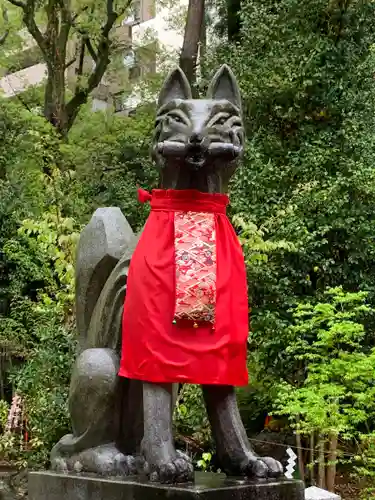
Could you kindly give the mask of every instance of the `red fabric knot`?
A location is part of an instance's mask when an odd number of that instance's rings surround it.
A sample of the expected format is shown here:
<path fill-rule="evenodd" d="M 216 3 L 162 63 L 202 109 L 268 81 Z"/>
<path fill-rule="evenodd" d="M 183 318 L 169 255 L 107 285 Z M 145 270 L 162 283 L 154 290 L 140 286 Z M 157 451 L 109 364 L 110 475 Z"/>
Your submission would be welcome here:
<path fill-rule="evenodd" d="M 141 203 L 145 203 L 152 200 L 152 195 L 147 191 L 143 189 L 139 188 L 137 193 L 138 197 L 138 201 Z"/>

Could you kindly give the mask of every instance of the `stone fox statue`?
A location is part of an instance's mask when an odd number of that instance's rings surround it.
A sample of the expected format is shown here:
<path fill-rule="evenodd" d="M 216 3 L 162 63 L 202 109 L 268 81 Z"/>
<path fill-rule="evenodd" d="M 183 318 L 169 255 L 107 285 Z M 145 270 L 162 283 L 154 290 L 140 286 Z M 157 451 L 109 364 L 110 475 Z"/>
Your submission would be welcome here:
<path fill-rule="evenodd" d="M 247 385 L 246 350 L 248 330 L 248 309 L 245 265 L 239 242 L 225 214 L 228 198 L 226 194 L 228 183 L 243 152 L 244 139 L 239 88 L 231 70 L 225 64 L 212 79 L 206 99 L 194 100 L 186 77 L 180 69 L 174 70 L 166 80 L 159 96 L 153 156 L 160 172 L 160 186 L 151 193 L 139 192 L 140 200 L 151 202 L 151 214 L 139 238 L 134 235 L 119 208 L 98 209 L 81 236 L 77 255 L 76 278 L 77 327 L 80 335 L 80 351 L 72 373 L 69 402 L 73 434 L 65 435 L 51 452 L 51 463 L 54 470 L 88 472 L 109 475 L 147 474 L 151 480 L 169 483 L 190 481 L 193 477 L 193 467 L 188 457 L 174 449 L 172 419 L 176 382 L 201 384 L 221 467 L 227 474 L 254 477 L 276 477 L 283 473 L 280 463 L 270 457 L 260 458 L 251 449 L 237 406 L 234 386 Z"/>

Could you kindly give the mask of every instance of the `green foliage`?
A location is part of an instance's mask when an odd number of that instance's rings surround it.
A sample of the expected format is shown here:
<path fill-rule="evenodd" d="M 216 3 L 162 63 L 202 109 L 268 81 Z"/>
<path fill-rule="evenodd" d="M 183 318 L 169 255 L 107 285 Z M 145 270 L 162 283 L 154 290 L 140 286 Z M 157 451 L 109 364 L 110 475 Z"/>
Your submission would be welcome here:
<path fill-rule="evenodd" d="M 259 245 L 251 235 L 244 247 L 248 271 L 249 294 L 252 316 L 249 344 L 249 364 L 253 390 L 243 394 L 241 405 L 249 430 L 254 426 L 250 405 L 254 405 L 256 415 L 276 402 L 291 418 L 291 423 L 307 434 L 313 430 L 328 435 L 331 431 L 355 443 L 362 439 L 360 464 L 370 472 L 373 455 L 371 438 L 374 422 L 372 383 L 374 336 L 374 231 L 375 97 L 373 81 L 374 69 L 374 4 L 370 1 L 308 0 L 302 3 L 294 0 L 242 0 L 241 5 L 241 29 L 239 43 L 232 44 L 221 41 L 206 62 L 212 70 L 220 62 L 228 62 L 239 79 L 242 92 L 248 142 L 243 164 L 231 184 L 231 214 L 243 218 L 261 238 Z M 265 251 L 264 243 L 274 244 L 288 242 Z M 334 288 L 334 295 L 327 295 L 325 291 Z"/>
<path fill-rule="evenodd" d="M 373 405 L 375 266 L 375 102 L 374 3 L 370 1 L 305 0 L 242 0 L 239 43 L 212 43 L 205 57 L 206 69 L 216 69 L 218 62 L 228 62 L 240 80 L 248 140 L 245 158 L 231 185 L 231 216 L 242 242 L 247 266 L 252 329 L 248 340 L 251 387 L 238 392 L 241 409 L 248 431 L 257 430 L 274 402 L 301 434 L 338 435 L 345 442 L 358 443 L 357 473 L 373 478 L 375 412 Z M 16 361 L 11 382 L 26 396 L 34 463 L 44 463 L 51 445 L 67 430 L 66 395 L 75 346 L 73 311 L 73 253 L 78 231 L 98 206 L 119 206 L 135 230 L 141 229 L 149 209 L 136 203 L 136 187 L 150 188 L 157 186 L 157 173 L 149 159 L 154 117 L 154 104 L 141 107 L 133 117 L 118 117 L 108 113 L 94 113 L 85 104 L 63 144 L 44 120 L 14 102 L 0 100 L 0 314 L 0 343 Z M 206 451 L 211 449 L 211 437 L 199 387 L 184 386 L 175 412 L 177 433 L 197 442 Z M 98 19 L 86 20 L 86 11 L 79 23 L 89 23 L 95 40 L 99 29 Z M 197 465 L 205 471 L 212 467 L 212 456 L 200 456 Z M 40 99 L 35 89 L 26 99 L 35 112 Z M 149 101 L 161 74 L 147 88 Z M 1 450 L 13 450 L 9 437 Z M 210 2 L 223 9 L 225 1 Z"/>
<path fill-rule="evenodd" d="M 57 208 L 56 213 L 45 212 L 40 220 L 36 221 L 29 219 L 24 220 L 21 226 L 18 230 L 18 234 L 23 241 L 19 249 L 23 253 L 26 249 L 27 253 L 41 252 L 45 259 L 52 264 L 51 273 L 51 279 L 58 284 L 58 288 L 51 285 L 50 289 L 45 287 L 39 298 L 42 307 L 48 307 L 52 304 L 51 295 L 58 312 L 64 317 L 73 312 L 70 308 L 74 300 L 74 269 L 73 264 L 75 248 L 77 242 L 79 238 L 79 232 L 74 231 L 75 221 L 70 218 L 63 218 Z M 5 247 L 5 253 L 10 255 L 8 257 L 17 260 L 18 255 L 17 250 L 17 242 L 14 248 Z M 26 256 L 22 253 L 20 265 Z"/>
<path fill-rule="evenodd" d="M 12 433 L 6 432 L 0 436 L 0 455 L 4 461 L 5 460 L 15 463 L 21 467 L 25 465 L 25 462 L 20 459 L 20 452 L 19 454 L 20 446 L 20 441 L 19 437 Z"/>
<path fill-rule="evenodd" d="M 179 395 L 174 415 L 177 432 L 184 436 L 188 436 L 202 446 L 209 446 L 211 443 L 211 434 L 208 419 L 206 413 L 202 392 L 200 387 L 195 385 L 184 385 Z"/>
<path fill-rule="evenodd" d="M 209 452 L 204 452 L 201 457 L 197 462 L 197 467 L 202 470 L 205 471 L 209 470 L 212 458 L 212 454 Z"/>
<path fill-rule="evenodd" d="M 360 479 L 366 479 L 369 489 L 375 483 L 373 433 L 368 427 L 373 424 L 375 417 L 375 390 L 373 382 L 373 376 L 375 368 L 375 349 L 373 345 L 373 330 L 369 328 L 370 320 L 374 317 L 375 310 L 366 303 L 368 294 L 364 292 L 346 293 L 340 287 L 327 290 L 324 295 L 325 301 L 314 304 L 309 302 L 299 303 L 293 311 L 294 323 L 289 329 L 289 346 L 286 350 L 294 364 L 294 372 L 286 374 L 283 381 L 276 386 L 278 394 L 274 401 L 275 413 L 289 417 L 291 427 L 304 436 L 318 435 L 320 442 L 332 443 L 340 438 L 341 448 L 345 448 L 344 443 L 357 443 L 357 456 L 350 459 L 346 458 L 345 462 L 353 465 Z"/>
<path fill-rule="evenodd" d="M 9 272 L 8 276 L 9 282 L 8 293 L 11 298 L 7 315 L 0 316 L 1 336 L 4 346 L 23 356 L 27 356 L 30 346 L 30 329 L 32 330 L 39 321 L 46 321 L 45 328 L 49 321 L 48 315 L 43 319 L 43 315 L 52 309 L 58 318 L 59 314 L 63 320 L 72 313 L 72 307 L 74 296 L 74 281 L 73 260 L 74 246 L 79 234 L 73 231 L 73 220 L 61 218 L 58 214 L 52 214 L 45 212 L 40 220 L 25 220 L 19 228 L 16 236 L 8 240 L 3 247 L 4 261 Z"/>
<path fill-rule="evenodd" d="M 68 393 L 71 371 L 76 352 L 76 339 L 74 330 L 61 324 L 61 318 L 57 317 L 55 310 L 43 314 L 33 332 L 35 338 L 28 358 L 22 366 L 13 376 L 13 383 L 25 398 L 28 421 L 28 429 L 30 437 L 30 449 L 25 456 L 30 466 L 47 466 L 49 458 L 49 453 L 55 443 L 70 430 L 70 422 L 67 409 Z"/>
<path fill-rule="evenodd" d="M 137 188 L 151 189 L 157 186 L 157 172 L 150 159 L 150 151 L 153 129 L 153 107 L 142 109 L 133 117 L 120 117 L 87 111 L 87 115 L 81 117 L 71 131 L 69 143 L 63 146 L 64 159 L 68 168 L 75 171 L 75 192 L 73 196 L 82 198 L 82 215 L 86 220 L 98 206 L 119 206 L 134 230 L 140 229 L 143 225 L 148 214 L 148 207 L 137 204 Z"/>
<path fill-rule="evenodd" d="M 0 321 L 1 325 L 0 342 L 1 347 L 11 352 L 22 350 L 20 338 L 22 328 L 19 322 L 14 323 L 14 315 L 8 313 L 12 303 L 15 310 L 15 294 L 23 294 L 22 289 L 26 287 L 33 288 L 33 283 L 45 279 L 37 263 L 23 266 L 24 276 L 20 282 L 16 281 L 21 271 L 16 269 L 17 264 L 10 259 L 6 249 L 9 242 L 13 238 L 17 238 L 17 231 L 20 221 L 28 217 L 40 217 L 44 210 L 54 199 L 54 195 L 46 184 L 43 169 L 48 163 L 53 169 L 53 159 L 56 153 L 57 140 L 50 126 L 41 118 L 33 115 L 15 103 L 0 99 L 0 111 L 2 118 L 0 129 Z M 25 252 L 25 263 L 31 256 Z M 17 302 L 17 309 L 22 306 Z M 18 313 L 27 315 L 26 311 Z"/>
<path fill-rule="evenodd" d="M 29 444 L 31 448 L 27 455 L 29 465 L 36 464 L 44 465 L 48 460 L 49 450 L 60 436 L 68 430 L 67 399 L 71 368 L 75 355 L 75 340 L 73 315 L 74 283 L 73 258 L 78 234 L 74 220 L 62 217 L 57 208 L 55 213 L 44 212 L 40 219 L 27 219 L 22 222 L 15 236 L 7 241 L 3 250 L 9 273 L 10 284 L 8 292 L 11 298 L 8 314 L 0 317 L 1 341 L 8 353 L 23 359 L 22 365 L 15 370 L 11 377 L 12 384 L 23 397 L 26 405 L 28 431 L 31 438 Z M 9 434 L 3 436 L 2 442 L 3 452 L 7 452 L 9 459 L 15 456 L 19 460 L 23 456 L 15 447 L 17 443 L 16 437 Z"/>
<path fill-rule="evenodd" d="M 298 367 L 291 381 L 289 376 L 279 388 L 279 396 L 276 403 L 278 413 L 288 415 L 295 427 L 298 422 L 298 431 L 307 435 L 317 431 L 322 436 L 339 435 L 346 439 L 352 438 L 361 424 L 373 416 L 375 411 L 375 391 L 372 380 L 375 367 L 375 348 L 370 348 L 372 331 L 366 331 L 365 325 L 369 318 L 374 315 L 375 310 L 365 303 L 367 294 L 363 292 L 346 293 L 340 288 L 326 290 L 326 302 L 298 304 L 293 313 L 295 324 L 289 328 L 289 346 L 286 351 L 295 360 Z"/>
<path fill-rule="evenodd" d="M 288 246 L 271 252 L 264 263 L 256 268 L 249 266 L 249 291 L 252 310 L 252 332 L 250 338 L 250 348 L 256 352 L 261 371 L 276 378 L 295 371 L 287 350 L 289 343 L 289 328 L 293 320 L 290 310 L 295 303 L 310 297 L 313 303 L 321 298 L 325 288 L 343 285 L 348 291 L 367 290 L 369 303 L 374 304 L 374 221 L 375 107 L 373 78 L 375 61 L 373 47 L 375 40 L 373 3 L 311 0 L 302 3 L 291 0 L 279 1 L 243 0 L 241 14 L 242 20 L 241 43 L 234 46 L 222 44 L 210 64 L 215 67 L 219 62 L 229 62 L 239 79 L 243 95 L 248 144 L 243 164 L 231 184 L 232 212 L 243 216 L 261 230 L 267 242 L 288 242 Z M 252 258 L 258 259 L 256 251 Z"/>
<path fill-rule="evenodd" d="M 9 409 L 9 405 L 6 401 L 2 400 L 0 400 L 0 431 L 3 432 L 4 432 L 7 421 L 8 413 Z"/>
<path fill-rule="evenodd" d="M 27 215 L 31 213 L 41 213 L 45 205 L 45 199 L 43 191 L 43 181 L 41 174 L 43 167 L 50 163 L 56 151 L 57 139 L 51 127 L 41 118 L 31 113 L 15 102 L 0 98 L 0 113 L 2 118 L 0 125 L 0 206 L 1 213 L 0 224 L 9 224 L 9 220 Z M 9 229 L 6 231 L 1 228 L 0 235 L 8 234 Z"/>
<path fill-rule="evenodd" d="M 44 119 L 27 111 L 19 103 L 0 99 L 0 110 L 3 119 L 0 129 L 0 346 L 9 361 L 0 374 L 8 398 L 14 390 L 23 396 L 26 405 L 30 451 L 22 451 L 19 435 L 11 433 L 2 434 L 0 441 L 1 455 L 22 464 L 27 459 L 29 466 L 45 465 L 51 448 L 63 434 L 70 432 L 67 404 L 71 367 L 75 357 L 76 340 L 74 314 L 74 255 L 81 224 L 86 223 L 98 206 L 120 206 L 135 230 L 141 228 L 147 216 L 148 208 L 137 203 L 136 186 L 151 188 L 156 185 L 157 174 L 149 159 L 149 149 L 153 124 L 152 109 L 145 108 L 133 118 L 119 118 L 85 109 L 72 130 L 68 142 L 63 142 Z"/>
<path fill-rule="evenodd" d="M 361 481 L 365 480 L 367 484 L 361 491 L 361 499 L 366 500 L 373 497 L 375 493 L 375 433 L 371 431 L 371 433 L 360 435 L 359 438 L 358 454 L 354 457 L 354 468 L 355 474 Z"/>

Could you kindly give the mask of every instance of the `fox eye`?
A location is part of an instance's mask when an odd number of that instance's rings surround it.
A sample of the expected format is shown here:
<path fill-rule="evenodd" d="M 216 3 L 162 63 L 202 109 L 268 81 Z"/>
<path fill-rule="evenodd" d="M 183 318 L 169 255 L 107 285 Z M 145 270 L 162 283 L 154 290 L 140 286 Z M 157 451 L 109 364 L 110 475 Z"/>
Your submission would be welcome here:
<path fill-rule="evenodd" d="M 227 119 L 227 117 L 223 117 L 219 118 L 216 122 L 216 125 L 224 125 L 226 123 Z"/>
<path fill-rule="evenodd" d="M 179 123 L 182 123 L 183 122 L 182 118 L 179 115 L 171 114 L 169 115 L 168 116 L 169 120 L 172 121 Z"/>

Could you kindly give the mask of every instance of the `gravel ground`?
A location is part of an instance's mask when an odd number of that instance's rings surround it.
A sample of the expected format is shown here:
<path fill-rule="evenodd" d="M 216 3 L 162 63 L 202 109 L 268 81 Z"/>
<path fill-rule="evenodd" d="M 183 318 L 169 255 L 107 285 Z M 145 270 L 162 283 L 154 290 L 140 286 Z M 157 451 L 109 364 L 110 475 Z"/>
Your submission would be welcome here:
<path fill-rule="evenodd" d="M 14 471 L 4 471 L 0 469 L 0 500 L 19 500 L 27 498 L 27 472 L 26 470 L 18 472 Z"/>

